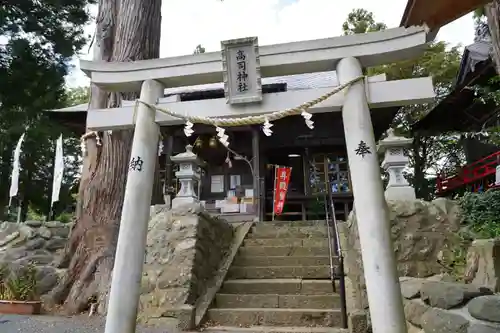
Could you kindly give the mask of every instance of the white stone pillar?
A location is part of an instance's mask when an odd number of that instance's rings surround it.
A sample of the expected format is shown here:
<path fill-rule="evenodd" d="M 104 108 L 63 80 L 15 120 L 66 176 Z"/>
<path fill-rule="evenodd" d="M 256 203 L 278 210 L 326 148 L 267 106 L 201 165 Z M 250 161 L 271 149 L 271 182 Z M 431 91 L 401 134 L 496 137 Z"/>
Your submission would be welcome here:
<path fill-rule="evenodd" d="M 387 200 L 404 200 L 411 201 L 416 199 L 415 189 L 407 181 L 403 173 L 408 164 L 409 159 L 404 150 L 411 145 L 413 141 L 413 139 L 396 136 L 394 135 L 394 131 L 390 129 L 387 137 L 379 142 L 378 148 L 378 152 L 385 154 L 382 164 L 382 168 L 389 174 L 389 181 L 385 191 L 385 196 Z"/>
<path fill-rule="evenodd" d="M 145 251 L 151 200 L 154 179 L 155 163 L 157 157 L 159 134 L 159 127 L 155 122 L 155 111 L 143 104 L 139 103 L 130 159 L 118 240 L 105 328 L 105 333 L 134 333 L 136 329 L 136 321 Z M 158 98 L 162 96 L 164 87 L 161 83 L 153 80 L 143 82 L 140 96 L 141 100 L 151 104 L 157 103 Z"/>
<path fill-rule="evenodd" d="M 342 113 L 354 198 L 366 284 L 372 324 L 374 333 L 407 333 L 400 288 L 391 236 L 387 207 L 383 192 L 381 177 L 369 107 L 367 103 L 365 87 L 362 80 L 346 89 Z M 358 60 L 354 58 L 343 58 L 336 67 L 340 85 L 362 75 L 362 69 Z"/>
<path fill-rule="evenodd" d="M 495 186 L 500 186 L 500 166 L 499 164 L 496 168 L 495 179 Z"/>
<path fill-rule="evenodd" d="M 179 171 L 176 172 L 176 176 L 181 185 L 180 189 L 176 196 L 172 201 L 172 208 L 175 208 L 185 204 L 198 203 L 199 201 L 199 192 L 200 186 L 198 186 L 198 195 L 194 188 L 195 183 L 200 184 L 201 179 L 201 175 L 199 171 L 199 168 L 203 163 L 192 150 L 193 146 L 188 145 L 185 152 L 179 154 L 171 157 L 172 162 L 179 164 Z"/>

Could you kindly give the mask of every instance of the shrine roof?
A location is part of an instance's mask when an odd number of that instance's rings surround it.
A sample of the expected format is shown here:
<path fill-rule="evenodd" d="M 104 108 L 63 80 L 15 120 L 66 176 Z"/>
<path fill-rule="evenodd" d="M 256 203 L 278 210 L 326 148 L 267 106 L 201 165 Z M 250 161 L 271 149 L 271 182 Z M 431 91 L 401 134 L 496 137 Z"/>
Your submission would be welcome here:
<path fill-rule="evenodd" d="M 491 43 L 484 41 L 479 41 L 466 47 L 462 58 L 454 89 L 422 119 L 414 124 L 412 128 L 414 132 L 418 132 L 425 135 L 436 135 L 448 132 L 470 132 L 481 131 L 486 124 L 497 113 L 497 109 L 494 105 L 481 103 L 478 99 L 474 86 L 485 86 L 490 85 L 490 81 L 496 74 L 496 70 L 490 56 Z"/>
<path fill-rule="evenodd" d="M 400 25 L 406 27 L 425 24 L 429 27 L 431 31 L 435 31 L 449 23 L 474 10 L 479 7 L 491 2 L 491 0 L 416 0 L 408 0 Z"/>
<path fill-rule="evenodd" d="M 329 71 L 327 72 L 323 72 L 300 74 L 282 76 L 272 77 L 265 77 L 261 79 L 263 85 L 271 85 L 286 84 L 286 91 L 305 89 L 322 88 L 334 86 L 338 84 L 337 76 L 335 71 Z M 204 91 L 224 89 L 224 84 L 221 82 L 215 83 L 171 88 L 165 89 L 165 96 L 192 93 Z"/>

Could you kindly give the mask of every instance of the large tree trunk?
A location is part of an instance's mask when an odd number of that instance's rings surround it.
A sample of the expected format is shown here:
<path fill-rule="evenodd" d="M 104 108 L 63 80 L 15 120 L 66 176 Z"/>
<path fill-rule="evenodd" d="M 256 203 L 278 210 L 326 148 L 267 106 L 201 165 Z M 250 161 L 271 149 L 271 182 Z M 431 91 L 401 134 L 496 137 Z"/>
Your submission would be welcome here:
<path fill-rule="evenodd" d="M 123 130 L 110 133 L 100 133 L 101 145 L 97 144 L 95 136 L 86 139 L 87 149 L 80 185 L 76 223 L 59 266 L 68 267 L 68 271 L 49 297 L 57 304 L 64 303 L 66 312 L 72 314 L 85 310 L 91 301 L 97 303 L 99 313 L 105 313 L 109 291 L 118 235 L 133 134 L 133 130 Z M 114 61 L 130 61 L 155 58 L 159 58 L 159 52 L 161 25 L 161 0 L 100 0 L 96 31 L 95 60 Z M 113 107 L 119 105 L 123 97 L 129 99 L 139 97 L 134 94 L 106 94 L 95 86 L 91 86 L 91 108 Z"/>
<path fill-rule="evenodd" d="M 492 57 L 495 63 L 497 73 L 500 73 L 500 1 L 496 0 L 485 6 L 485 10 L 484 12 L 487 18 L 488 25 L 492 41 L 493 48 Z"/>

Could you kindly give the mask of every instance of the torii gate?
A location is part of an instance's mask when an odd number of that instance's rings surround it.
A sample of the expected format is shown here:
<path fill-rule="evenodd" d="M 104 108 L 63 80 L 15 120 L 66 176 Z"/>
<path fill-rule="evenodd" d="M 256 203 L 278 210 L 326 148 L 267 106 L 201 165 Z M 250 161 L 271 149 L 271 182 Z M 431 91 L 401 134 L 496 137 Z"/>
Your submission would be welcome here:
<path fill-rule="evenodd" d="M 342 111 L 352 185 L 354 195 L 372 325 L 374 333 L 402 333 L 407 331 L 406 327 L 386 204 L 384 197 L 370 112 L 370 108 L 404 105 L 429 102 L 434 96 L 431 77 L 396 81 L 360 80 L 345 89 L 343 94 L 336 94 L 311 108 L 309 113 Z M 135 329 L 152 188 L 159 136 L 159 126 L 183 123 L 140 102 L 135 113 L 133 106 L 109 109 L 87 111 L 87 128 L 98 131 L 136 127 L 130 157 L 140 156 L 143 162 L 141 171 L 131 168 L 128 174 L 106 324 L 106 333 L 134 333 Z M 107 91 L 140 91 L 140 101 L 164 107 L 177 114 L 189 116 L 223 118 L 262 115 L 294 107 L 324 95 L 329 89 L 315 89 L 260 95 L 260 77 L 254 81 L 258 83 L 249 99 L 238 105 L 224 99 L 181 102 L 171 98 L 162 99 L 164 88 L 228 81 L 227 62 L 228 51 L 219 52 L 160 59 L 118 63 L 80 61 L 80 67 L 91 79 L 92 83 Z M 379 32 L 258 47 L 255 43 L 247 45 L 249 52 L 255 52 L 250 64 L 256 70 L 250 74 L 266 77 L 336 70 L 339 82 L 332 82 L 332 86 L 345 84 L 362 76 L 362 68 L 396 62 L 421 55 L 426 47 L 428 29 L 424 27 L 390 29 Z M 358 154 L 361 142 L 368 153 Z M 229 46 L 242 40 L 225 42 Z"/>

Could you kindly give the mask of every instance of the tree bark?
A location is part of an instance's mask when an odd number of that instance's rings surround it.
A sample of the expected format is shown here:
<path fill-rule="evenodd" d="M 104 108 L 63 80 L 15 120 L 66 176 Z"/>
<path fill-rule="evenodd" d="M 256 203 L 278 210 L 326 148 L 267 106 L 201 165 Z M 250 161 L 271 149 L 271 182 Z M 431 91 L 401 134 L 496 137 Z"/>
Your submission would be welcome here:
<path fill-rule="evenodd" d="M 484 12 L 487 18 L 488 25 L 492 41 L 493 50 L 492 55 L 493 61 L 494 61 L 497 73 L 500 73 L 500 1 L 496 0 L 485 6 L 485 10 Z"/>
<path fill-rule="evenodd" d="M 75 224 L 59 266 L 68 268 L 67 272 L 49 296 L 49 300 L 56 304 L 64 303 L 65 313 L 73 314 L 83 311 L 92 303 L 98 303 L 98 313 L 105 313 L 109 291 L 118 235 L 133 134 L 133 130 L 118 131 L 99 133 L 100 145 L 94 136 L 86 139 L 87 153 L 84 159 L 84 163 L 80 185 Z M 100 0 L 97 20 L 94 56 L 94 60 L 113 61 L 131 61 L 158 58 L 161 28 L 161 0 Z M 122 98 L 131 99 L 137 98 L 137 94 L 107 94 L 94 85 L 91 88 L 91 97 L 90 108 L 114 107 L 120 105 Z"/>

